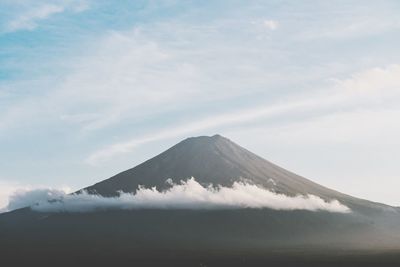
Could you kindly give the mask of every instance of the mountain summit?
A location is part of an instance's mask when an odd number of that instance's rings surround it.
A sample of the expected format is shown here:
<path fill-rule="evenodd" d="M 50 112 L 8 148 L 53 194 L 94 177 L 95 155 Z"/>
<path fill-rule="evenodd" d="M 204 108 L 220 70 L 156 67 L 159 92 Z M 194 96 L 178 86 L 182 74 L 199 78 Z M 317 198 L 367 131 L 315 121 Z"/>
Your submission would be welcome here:
<path fill-rule="evenodd" d="M 120 173 L 104 181 L 98 183 L 85 189 L 90 192 L 108 196 L 115 195 L 118 191 L 129 192 L 135 192 L 139 185 L 161 189 L 168 187 L 167 178 L 176 183 L 194 176 L 199 183 L 227 186 L 231 186 L 236 181 L 246 181 L 287 194 L 323 194 L 329 197 L 332 193 L 312 182 L 285 170 L 258 156 L 220 135 L 210 136 L 189 137 L 162 153 L 151 159 L 135 167 Z"/>
<path fill-rule="evenodd" d="M 135 192 L 139 186 L 156 187 L 160 190 L 171 186 L 165 181 L 172 180 L 175 184 L 192 177 L 202 184 L 207 185 L 215 185 L 230 186 L 236 181 L 245 181 L 289 196 L 310 194 L 318 196 L 326 200 L 336 199 L 347 204 L 352 207 L 359 206 L 364 207 L 383 206 L 368 201 L 360 200 L 327 188 L 284 169 L 262 158 L 218 134 L 211 137 L 207 136 L 191 137 L 184 140 L 162 153 L 133 168 L 84 189 L 91 193 L 106 196 L 114 196 L 121 192 Z"/>

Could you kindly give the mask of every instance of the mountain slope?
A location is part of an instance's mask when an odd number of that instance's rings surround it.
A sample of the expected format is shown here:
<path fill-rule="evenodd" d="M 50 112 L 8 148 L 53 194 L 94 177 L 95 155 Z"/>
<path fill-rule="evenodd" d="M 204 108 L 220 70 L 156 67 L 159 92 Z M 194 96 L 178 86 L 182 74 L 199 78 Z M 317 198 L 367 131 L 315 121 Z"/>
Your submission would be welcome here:
<path fill-rule="evenodd" d="M 118 191 L 129 192 L 135 192 L 139 185 L 164 189 L 168 187 L 166 180 L 170 179 L 176 183 L 194 176 L 199 183 L 208 184 L 230 186 L 236 181 L 247 181 L 286 195 L 311 194 L 318 196 L 326 200 L 336 199 L 348 205 L 352 208 L 366 209 L 381 208 L 391 208 L 381 204 L 358 199 L 327 188 L 284 169 L 268 161 L 245 149 L 226 138 L 219 135 L 215 135 L 211 137 L 205 136 L 188 138 L 155 157 L 133 168 L 120 173 L 108 179 L 86 188 L 87 192 L 100 194 L 104 196 L 116 196 Z"/>

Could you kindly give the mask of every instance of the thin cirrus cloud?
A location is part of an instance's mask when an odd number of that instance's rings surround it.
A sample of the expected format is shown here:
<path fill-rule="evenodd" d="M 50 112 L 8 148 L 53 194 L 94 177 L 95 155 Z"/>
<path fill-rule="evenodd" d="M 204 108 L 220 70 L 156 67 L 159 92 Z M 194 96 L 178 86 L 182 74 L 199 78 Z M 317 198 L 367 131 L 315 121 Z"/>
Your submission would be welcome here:
<path fill-rule="evenodd" d="M 275 20 L 264 20 L 263 23 L 264 27 L 265 27 L 270 30 L 276 30 L 278 28 L 279 24 L 279 22 Z"/>
<path fill-rule="evenodd" d="M 377 67 L 361 72 L 353 74 L 350 79 L 346 79 L 342 81 L 338 80 L 337 82 L 337 86 L 345 88 L 348 91 L 352 91 L 362 93 L 366 92 L 373 93 L 386 94 L 392 92 L 400 92 L 400 65 L 396 64 L 392 64 L 387 66 L 383 68 Z"/>
<path fill-rule="evenodd" d="M 156 134 L 152 135 L 148 135 L 137 138 L 136 137 L 124 142 L 114 144 L 98 150 L 89 155 L 86 159 L 85 162 L 91 165 L 97 165 L 97 164 L 108 160 L 120 154 L 126 153 L 138 146 L 146 143 L 170 138 L 183 135 L 205 130 L 219 126 L 218 127 L 246 122 L 263 117 L 276 115 L 291 111 L 297 108 L 305 107 L 311 104 L 311 101 L 306 100 L 301 102 L 286 104 L 280 104 L 270 107 L 265 107 L 242 110 L 238 112 L 224 114 L 203 119 L 196 122 L 177 126 L 173 129 L 167 129 L 160 131 Z"/>
<path fill-rule="evenodd" d="M 31 30 L 35 29 L 38 25 L 38 21 L 44 20 L 55 14 L 64 12 L 65 8 L 63 6 L 53 5 L 44 5 L 29 11 L 19 16 L 13 20 L 8 23 L 7 30 L 10 32 L 21 30 Z"/>
<path fill-rule="evenodd" d="M 93 195 L 86 193 L 67 195 L 61 191 L 49 190 L 39 190 L 17 194 L 12 197 L 9 206 L 10 209 L 23 206 L 30 206 L 32 210 L 40 212 L 89 212 L 101 210 L 124 210 L 147 209 L 232 209 L 253 208 L 257 209 L 266 208 L 277 210 L 296 210 L 323 211 L 339 213 L 348 213 L 352 211 L 335 199 L 328 202 L 314 195 L 300 195 L 291 197 L 273 192 L 255 185 L 239 182 L 234 183 L 232 187 L 206 187 L 197 182 L 194 177 L 178 184 L 171 184 L 170 188 L 164 191 L 159 191 L 155 188 L 146 188 L 140 187 L 134 194 L 128 193 L 122 193 L 117 197 L 104 197 L 97 195 Z"/>
<path fill-rule="evenodd" d="M 95 165 L 108 160 L 120 154 L 131 152 L 137 146 L 150 142 L 171 138 L 214 128 L 246 123 L 250 121 L 264 118 L 282 116 L 298 112 L 311 111 L 321 111 L 325 109 L 341 110 L 342 108 L 353 109 L 373 105 L 379 107 L 383 99 L 400 98 L 400 65 L 391 65 L 384 68 L 376 68 L 357 73 L 347 79 L 341 80 L 335 80 L 335 86 L 326 94 L 310 97 L 298 99 L 284 103 L 242 110 L 230 113 L 223 114 L 203 119 L 196 122 L 177 126 L 172 129 L 167 129 L 160 131 L 156 134 L 133 138 L 124 142 L 113 144 L 93 152 L 86 158 L 85 162 L 91 165 Z"/>
<path fill-rule="evenodd" d="M 22 30 L 28 30 L 30 31 L 36 29 L 39 25 L 40 22 L 45 20 L 57 14 L 70 10 L 76 13 L 82 12 L 88 8 L 87 2 L 81 1 L 68 1 L 66 2 L 59 2 L 56 4 L 51 2 L 37 6 L 25 11 L 18 15 L 7 23 L 6 28 L 6 32 L 14 32 Z"/>
<path fill-rule="evenodd" d="M 157 36 L 149 36 L 149 31 L 139 29 L 123 34 L 114 32 L 108 37 L 101 41 L 99 47 L 85 56 L 75 66 L 77 71 L 66 77 L 58 89 L 39 97 L 33 101 L 28 101 L 20 107 L 16 105 L 3 113 L 2 124 L 0 128 L 7 129 L 13 128 L 8 124 L 15 124 L 19 121 L 17 117 L 29 122 L 33 113 L 44 110 L 44 114 L 35 114 L 35 118 L 47 118 L 46 114 L 58 112 L 61 119 L 82 127 L 83 131 L 88 132 L 103 129 L 117 124 L 125 120 L 139 116 L 143 117 L 159 112 L 164 112 L 174 108 L 182 108 L 189 99 L 193 106 L 218 99 L 238 97 L 243 93 L 243 83 L 249 92 L 256 93 L 279 85 L 283 80 L 287 83 L 287 78 L 274 75 L 272 71 L 267 73 L 258 71 L 267 67 L 261 61 L 259 65 L 252 63 L 259 61 L 252 58 L 253 54 L 243 47 L 236 47 L 238 52 L 249 57 L 252 61 L 251 66 L 245 56 L 230 62 L 224 51 L 219 49 L 220 44 L 215 44 L 215 48 L 210 49 L 209 53 L 213 53 L 219 61 L 228 63 L 222 65 L 203 57 L 199 58 L 199 47 L 183 47 L 186 49 L 178 49 L 170 42 L 160 42 Z M 190 39 L 197 33 L 188 29 L 184 31 L 175 25 L 169 25 L 177 30 L 173 34 L 179 39 Z M 266 20 L 267 24 L 277 26 L 279 22 L 272 20 Z M 264 51 L 260 50 L 259 55 L 270 55 Z M 289 72 L 292 81 L 298 78 Z M 166 30 L 160 26 L 154 32 Z M 43 99 L 51 99 L 45 103 L 38 103 Z M 201 47 L 202 52 L 210 47 Z M 227 64 L 236 67 L 226 68 Z M 222 90 L 215 90 L 217 85 Z M 220 73 L 216 78 L 214 73 Z M 231 46 L 238 45 L 233 42 Z M 268 56 L 273 58 L 276 54 Z M 308 75 L 299 75 L 303 77 Z"/>

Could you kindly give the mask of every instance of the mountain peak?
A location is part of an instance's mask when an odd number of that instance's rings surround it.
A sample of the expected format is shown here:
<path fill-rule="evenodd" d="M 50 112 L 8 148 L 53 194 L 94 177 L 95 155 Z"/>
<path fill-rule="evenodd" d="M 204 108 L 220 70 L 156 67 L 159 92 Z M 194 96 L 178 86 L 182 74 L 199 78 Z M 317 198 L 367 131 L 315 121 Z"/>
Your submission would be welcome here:
<path fill-rule="evenodd" d="M 272 190 L 278 193 L 283 193 L 288 195 L 311 194 L 327 199 L 338 198 L 343 196 L 337 192 L 326 188 L 286 170 L 258 156 L 219 134 L 211 136 L 205 136 L 191 137 L 184 140 L 160 154 L 133 168 L 120 173 L 108 179 L 87 188 L 88 192 L 98 193 L 105 196 L 112 196 L 117 195 L 119 191 L 128 192 L 135 192 L 140 185 L 147 187 L 156 187 L 161 190 L 169 187 L 165 180 L 172 180 L 175 184 L 193 177 L 199 182 L 205 185 L 209 184 L 225 186 L 232 186 L 236 182 L 245 180 L 249 182 Z"/>
<path fill-rule="evenodd" d="M 224 138 L 227 139 L 227 138 L 220 135 L 221 134 L 216 134 L 212 136 L 211 137 L 211 138 L 216 139 Z"/>
<path fill-rule="evenodd" d="M 203 154 L 206 158 L 208 153 L 214 153 L 210 151 L 215 151 L 219 150 L 223 154 L 226 152 L 231 153 L 228 152 L 229 148 L 235 147 L 235 146 L 241 149 L 240 147 L 227 138 L 222 136 L 218 134 L 211 136 L 204 136 L 190 137 L 182 141 L 167 151 L 174 151 L 181 154 L 186 154 L 186 157 L 196 155 Z"/>
<path fill-rule="evenodd" d="M 186 139 L 181 142 L 205 142 L 212 143 L 220 141 L 226 141 L 231 142 L 229 139 L 219 134 L 216 134 L 212 136 L 198 136 L 186 138 Z"/>

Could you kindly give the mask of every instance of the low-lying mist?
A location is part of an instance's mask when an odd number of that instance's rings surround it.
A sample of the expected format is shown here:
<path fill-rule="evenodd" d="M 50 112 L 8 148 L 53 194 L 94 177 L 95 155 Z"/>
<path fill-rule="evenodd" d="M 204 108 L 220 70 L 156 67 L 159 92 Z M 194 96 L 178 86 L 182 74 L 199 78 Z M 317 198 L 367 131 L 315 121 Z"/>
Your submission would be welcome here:
<path fill-rule="evenodd" d="M 194 177 L 178 184 L 171 184 L 170 188 L 163 191 L 159 191 L 155 188 L 149 188 L 139 187 L 136 193 L 125 193 L 121 192 L 118 197 L 105 197 L 85 192 L 78 194 L 65 194 L 60 191 L 52 192 L 42 192 L 36 194 L 33 192 L 20 193 L 10 198 L 9 209 L 17 206 L 21 207 L 25 202 L 32 210 L 42 212 L 91 212 L 100 210 L 123 209 L 121 210 L 142 209 L 232 209 L 253 208 L 258 209 L 267 208 L 277 210 L 297 210 L 324 211 L 342 213 L 346 213 L 351 212 L 349 208 L 338 201 L 334 200 L 328 202 L 315 195 L 300 195 L 292 197 L 277 193 L 255 185 L 242 182 L 236 182 L 230 187 L 219 186 L 215 187 L 209 186 L 204 186 L 197 182 Z M 43 197 L 35 200 L 31 198 L 36 196 Z"/>

